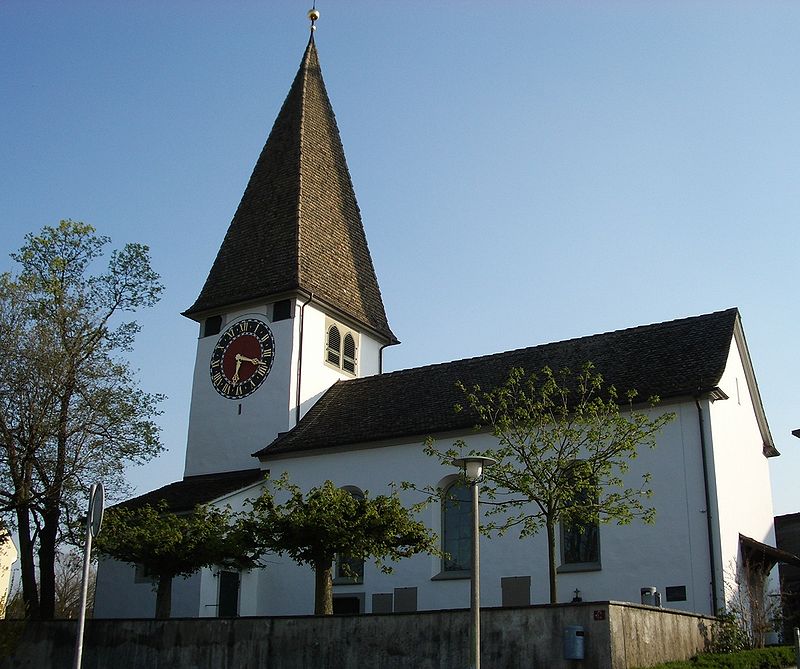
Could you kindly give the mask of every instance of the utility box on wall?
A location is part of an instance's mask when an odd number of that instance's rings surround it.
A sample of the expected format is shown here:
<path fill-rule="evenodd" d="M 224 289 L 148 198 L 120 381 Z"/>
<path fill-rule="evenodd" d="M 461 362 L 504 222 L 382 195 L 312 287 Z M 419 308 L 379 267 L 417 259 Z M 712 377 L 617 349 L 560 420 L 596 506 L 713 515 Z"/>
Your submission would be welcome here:
<path fill-rule="evenodd" d="M 583 626 L 573 625 L 565 627 L 563 638 L 563 653 L 564 659 L 571 660 L 580 660 L 584 659 L 584 646 L 585 634 Z"/>

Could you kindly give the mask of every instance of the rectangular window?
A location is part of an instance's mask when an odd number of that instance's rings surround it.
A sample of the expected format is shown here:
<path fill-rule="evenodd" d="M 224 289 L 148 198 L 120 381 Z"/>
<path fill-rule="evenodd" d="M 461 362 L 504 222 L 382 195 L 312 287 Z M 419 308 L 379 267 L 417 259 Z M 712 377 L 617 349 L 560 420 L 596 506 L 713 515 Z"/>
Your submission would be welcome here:
<path fill-rule="evenodd" d="M 667 586 L 665 589 L 666 601 L 686 601 L 687 598 L 686 593 L 686 585 L 680 586 Z"/>
<path fill-rule="evenodd" d="M 222 315 L 217 315 L 206 318 L 203 324 L 203 331 L 202 336 L 205 337 L 219 334 L 222 326 Z"/>
<path fill-rule="evenodd" d="M 272 321 L 275 322 L 288 319 L 292 317 L 292 300 L 286 299 L 273 303 L 273 314 Z"/>

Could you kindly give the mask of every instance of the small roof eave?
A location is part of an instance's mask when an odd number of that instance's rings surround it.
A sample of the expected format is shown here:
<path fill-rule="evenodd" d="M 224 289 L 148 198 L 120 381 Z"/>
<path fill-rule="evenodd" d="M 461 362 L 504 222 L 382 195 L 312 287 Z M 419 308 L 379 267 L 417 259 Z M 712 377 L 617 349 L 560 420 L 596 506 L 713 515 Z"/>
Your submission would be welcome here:
<path fill-rule="evenodd" d="M 739 541 L 742 553 L 746 561 L 760 563 L 771 569 L 774 565 L 779 563 L 788 564 L 796 567 L 800 567 L 800 557 L 790 552 L 763 543 L 739 533 Z"/>

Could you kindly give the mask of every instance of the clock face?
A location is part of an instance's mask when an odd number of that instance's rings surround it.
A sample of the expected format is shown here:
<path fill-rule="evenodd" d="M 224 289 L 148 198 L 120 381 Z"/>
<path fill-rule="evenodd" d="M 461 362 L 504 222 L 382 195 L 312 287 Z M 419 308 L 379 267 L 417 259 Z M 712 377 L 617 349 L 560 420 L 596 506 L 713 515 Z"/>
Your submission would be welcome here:
<path fill-rule="evenodd" d="M 211 356 L 210 371 L 212 384 L 218 393 L 229 399 L 238 399 L 248 396 L 257 390 L 269 374 L 273 361 L 275 346 L 273 334 L 265 323 L 255 318 L 247 318 L 234 323 L 221 334 Z"/>

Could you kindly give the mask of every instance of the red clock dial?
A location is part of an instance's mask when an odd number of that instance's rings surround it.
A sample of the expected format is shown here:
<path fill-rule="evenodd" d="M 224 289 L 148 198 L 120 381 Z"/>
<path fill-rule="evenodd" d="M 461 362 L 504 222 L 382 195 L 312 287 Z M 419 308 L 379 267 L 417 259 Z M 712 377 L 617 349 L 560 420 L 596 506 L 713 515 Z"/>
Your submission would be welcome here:
<path fill-rule="evenodd" d="M 212 354 L 210 368 L 212 386 L 222 395 L 230 399 L 239 399 L 254 393 L 265 380 L 271 368 L 275 349 L 274 338 L 268 326 L 260 320 L 251 318 L 238 321 L 225 330 L 220 336 Z"/>

